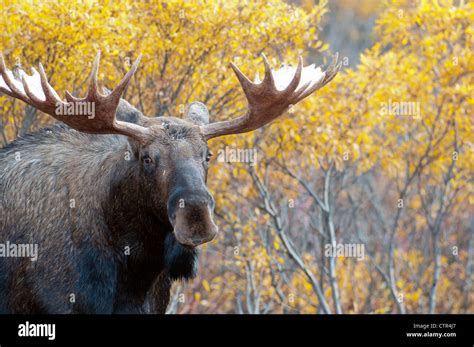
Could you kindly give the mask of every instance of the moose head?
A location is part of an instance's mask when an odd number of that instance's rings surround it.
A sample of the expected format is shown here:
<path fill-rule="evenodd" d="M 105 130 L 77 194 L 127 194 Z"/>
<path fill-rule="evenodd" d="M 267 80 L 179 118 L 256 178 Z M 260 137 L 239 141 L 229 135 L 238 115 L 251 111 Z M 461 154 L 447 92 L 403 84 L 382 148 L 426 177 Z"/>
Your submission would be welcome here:
<path fill-rule="evenodd" d="M 191 103 L 185 118 L 165 117 L 146 117 L 134 108 L 135 122 L 130 122 L 117 119 L 118 109 L 132 107 L 121 98 L 139 64 L 140 56 L 115 89 L 100 93 L 97 78 L 100 56 L 99 52 L 94 62 L 87 95 L 83 98 L 76 98 L 66 91 L 65 99 L 61 99 L 49 83 L 43 67 L 39 64 L 39 73 L 34 68 L 30 76 L 20 69 L 11 71 L 6 68 L 4 60 L 0 55 L 0 91 L 23 101 L 80 132 L 95 134 L 115 134 L 127 136 L 134 159 L 131 163 L 140 172 L 139 189 L 152 205 L 160 219 L 170 224 L 177 241 L 187 247 L 195 247 L 211 240 L 216 236 L 218 229 L 213 219 L 214 200 L 206 185 L 208 166 L 211 155 L 207 143 L 210 139 L 226 135 L 250 132 L 264 126 L 284 113 L 290 106 L 294 105 L 331 81 L 340 69 L 336 56 L 326 70 L 312 65 L 304 67 L 300 56 L 297 67 L 284 66 L 278 70 L 272 70 L 266 57 L 262 55 L 266 73 L 262 81 L 257 78 L 253 83 L 235 65 L 231 64 L 249 104 L 246 113 L 235 119 L 209 123 L 209 112 L 204 104 L 197 102 Z M 94 117 L 80 112 L 65 115 L 60 109 L 78 110 L 83 103 L 94 104 Z"/>

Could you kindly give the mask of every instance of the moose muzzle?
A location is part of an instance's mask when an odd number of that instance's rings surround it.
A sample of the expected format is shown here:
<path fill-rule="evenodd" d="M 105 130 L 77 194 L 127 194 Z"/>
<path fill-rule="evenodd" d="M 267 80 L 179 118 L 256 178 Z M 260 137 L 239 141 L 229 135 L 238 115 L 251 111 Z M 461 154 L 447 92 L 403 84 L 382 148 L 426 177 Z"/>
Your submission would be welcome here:
<path fill-rule="evenodd" d="M 176 176 L 175 184 L 170 193 L 168 201 L 168 213 L 169 219 L 173 227 L 174 234 L 178 242 L 189 247 L 195 247 L 210 241 L 217 235 L 218 229 L 213 219 L 214 200 L 207 188 L 198 170 L 193 170 L 189 165 L 186 169 L 181 167 Z"/>

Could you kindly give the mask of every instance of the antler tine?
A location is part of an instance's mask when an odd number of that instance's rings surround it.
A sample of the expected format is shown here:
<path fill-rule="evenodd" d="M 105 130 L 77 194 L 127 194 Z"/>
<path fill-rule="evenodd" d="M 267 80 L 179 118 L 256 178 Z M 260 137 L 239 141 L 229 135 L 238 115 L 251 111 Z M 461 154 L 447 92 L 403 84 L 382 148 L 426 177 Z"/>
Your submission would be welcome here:
<path fill-rule="evenodd" d="M 86 99 L 87 98 L 98 99 L 99 96 L 101 96 L 98 90 L 98 72 L 100 60 L 101 53 L 99 50 L 94 60 L 91 72 L 90 80 L 87 95 Z"/>
<path fill-rule="evenodd" d="M 307 82 L 299 88 L 293 96 L 292 99 L 292 103 L 296 103 L 304 98 L 300 97 L 303 95 L 314 82 L 310 80 Z M 323 74 L 325 74 L 324 72 Z"/>
<path fill-rule="evenodd" d="M 100 62 L 101 53 L 102 52 L 98 51 L 95 58 L 92 66 L 88 88 L 86 97 L 82 98 L 78 97 L 74 97 L 70 92 L 66 90 L 65 93 L 66 100 L 71 103 L 72 102 L 79 102 L 89 100 L 97 100 L 104 96 L 99 93 L 98 78 L 98 73 Z"/>
<path fill-rule="evenodd" d="M 299 56 L 298 60 L 298 64 L 296 69 L 295 74 L 291 82 L 290 83 L 283 92 L 283 95 L 287 96 L 292 94 L 297 88 L 301 80 L 301 76 L 303 67 L 303 61 L 302 56 Z"/>
<path fill-rule="evenodd" d="M 4 78 L 3 77 L 4 73 L 6 73 L 6 69 L 4 59 L 2 54 L 0 54 L 0 75 L 2 78 L 0 81 L 1 83 L 3 80 L 4 88 L 0 83 L 0 91 L 8 95 L 13 97 L 14 95 L 10 89 L 9 89 L 7 84 L 6 83 Z"/>
<path fill-rule="evenodd" d="M 142 57 L 141 53 L 134 63 L 131 68 L 123 78 L 115 89 L 110 93 L 109 97 L 112 98 L 120 99 L 120 98 L 124 91 L 127 87 L 137 69 Z"/>
<path fill-rule="evenodd" d="M 330 69 L 330 74 L 328 78 L 325 82 L 326 83 L 330 82 L 337 74 L 339 72 L 342 65 L 342 61 L 338 63 L 337 64 L 338 58 L 338 53 L 337 53 L 333 56 L 333 60 Z"/>
<path fill-rule="evenodd" d="M 46 100 L 42 100 L 35 95 L 31 90 L 27 82 L 25 75 L 22 75 L 21 77 L 21 81 L 26 94 L 31 101 L 32 101 L 35 107 L 38 107 L 40 104 Z M 38 72 L 33 68 L 32 67 L 33 74 L 32 76 L 38 75 Z"/>
<path fill-rule="evenodd" d="M 270 88 L 275 89 L 275 84 L 273 76 L 269 62 L 265 54 L 263 52 L 261 55 L 262 57 L 265 69 L 264 83 L 266 83 Z"/>
<path fill-rule="evenodd" d="M 6 91 L 6 94 L 16 97 L 24 101 L 26 101 L 27 100 L 27 96 L 19 89 L 17 87 L 10 77 L 7 70 L 4 59 L 3 54 L 0 54 L 0 73 L 6 85 L 10 90 L 11 91 Z M 1 91 L 4 91 L 3 87 Z M 13 73 L 12 76 L 13 78 Z"/>
<path fill-rule="evenodd" d="M 248 78 L 245 74 L 243 74 L 241 70 L 232 62 L 230 62 L 230 65 L 238 79 L 245 94 L 249 93 L 252 88 L 255 85 Z"/>
<path fill-rule="evenodd" d="M 330 63 L 327 68 L 327 72 L 325 77 L 323 81 L 322 81 L 323 83 L 327 81 L 332 77 L 334 76 L 335 68 L 336 70 L 337 60 L 338 54 L 336 53 L 332 58 L 331 62 Z"/>
<path fill-rule="evenodd" d="M 53 103 L 62 102 L 62 101 L 59 96 L 55 91 L 50 85 L 42 64 L 40 62 L 39 64 L 39 68 L 40 80 L 42 88 L 42 90 L 45 96 L 46 100 L 45 102 Z"/>
<path fill-rule="evenodd" d="M 295 103 L 300 101 L 304 99 L 308 96 L 314 92 L 318 89 L 325 85 L 327 83 L 324 83 L 318 82 L 308 88 L 307 86 L 306 89 L 302 89 L 301 91 L 296 97 Z M 323 73 L 326 75 L 326 72 Z M 324 76 L 323 80 L 325 78 Z"/>

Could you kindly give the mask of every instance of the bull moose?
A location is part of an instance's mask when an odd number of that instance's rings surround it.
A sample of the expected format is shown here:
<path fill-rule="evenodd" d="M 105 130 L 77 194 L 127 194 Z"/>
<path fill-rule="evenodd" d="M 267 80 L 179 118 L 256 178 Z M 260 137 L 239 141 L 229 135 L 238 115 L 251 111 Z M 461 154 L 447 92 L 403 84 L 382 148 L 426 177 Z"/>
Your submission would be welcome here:
<path fill-rule="evenodd" d="M 100 51 L 93 64 L 87 95 L 79 99 L 67 92 L 62 100 L 49 83 L 43 65 L 29 75 L 20 68 L 9 70 L 0 55 L 0 91 L 24 102 L 60 121 L 56 125 L 19 138 L 0 150 L 0 244 L 37 244 L 39 249 L 37 262 L 25 257 L 0 257 L 0 313 L 164 313 L 170 300 L 170 288 L 174 279 L 192 279 L 196 272 L 197 246 L 212 240 L 218 232 L 213 216 L 215 202 L 206 185 L 208 167 L 211 156 L 207 143 L 210 139 L 225 135 L 251 132 L 279 117 L 290 107 L 325 85 L 334 78 L 341 66 L 336 56 L 327 67 L 304 66 L 300 56 L 297 67 L 287 65 L 277 70 L 272 70 L 266 57 L 262 55 L 265 71 L 263 80 L 250 81 L 235 65 L 231 64 L 246 97 L 248 106 L 246 113 L 234 119 L 209 123 L 209 112 L 204 104 L 197 102 L 190 103 L 186 117 L 147 117 L 121 98 L 139 64 L 140 56 L 114 90 L 99 91 L 97 75 L 100 57 Z M 85 103 L 93 105 L 94 115 L 76 111 Z"/>

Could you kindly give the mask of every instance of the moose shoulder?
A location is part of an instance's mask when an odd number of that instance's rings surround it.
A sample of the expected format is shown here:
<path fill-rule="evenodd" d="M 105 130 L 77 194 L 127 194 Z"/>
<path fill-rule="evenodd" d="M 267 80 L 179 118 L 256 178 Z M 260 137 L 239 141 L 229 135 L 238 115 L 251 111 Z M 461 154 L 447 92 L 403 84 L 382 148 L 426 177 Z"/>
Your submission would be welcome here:
<path fill-rule="evenodd" d="M 85 98 L 77 98 L 67 93 L 63 101 L 50 85 L 42 66 L 30 76 L 19 69 L 11 72 L 0 57 L 0 91 L 28 103 L 63 123 L 20 138 L 0 150 L 0 243 L 38 244 L 38 260 L 23 257 L 0 257 L 0 313 L 164 313 L 168 304 L 172 280 L 193 278 L 197 263 L 196 247 L 213 239 L 218 230 L 213 218 L 214 200 L 206 185 L 210 153 L 206 142 L 214 137 L 251 131 L 263 126 L 284 113 L 288 108 L 328 83 L 337 73 L 340 67 L 335 58 L 326 71 L 311 66 L 303 68 L 301 58 L 297 67 L 272 71 L 264 56 L 266 72 L 263 82 L 252 82 L 232 64 L 248 101 L 247 113 L 236 119 L 209 124 L 209 113 L 203 103 L 192 103 L 183 119 L 172 117 L 149 118 L 123 100 L 122 95 L 138 65 L 139 59 L 113 91 L 98 92 L 97 74 L 100 54 L 94 62 L 89 89 Z"/>

